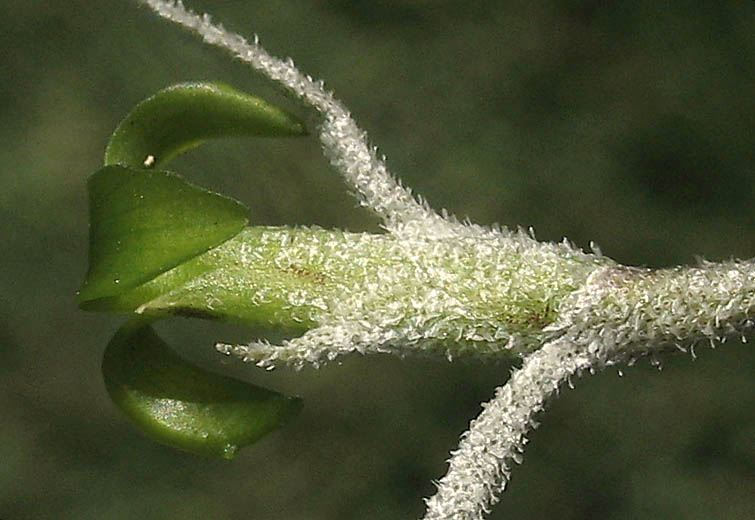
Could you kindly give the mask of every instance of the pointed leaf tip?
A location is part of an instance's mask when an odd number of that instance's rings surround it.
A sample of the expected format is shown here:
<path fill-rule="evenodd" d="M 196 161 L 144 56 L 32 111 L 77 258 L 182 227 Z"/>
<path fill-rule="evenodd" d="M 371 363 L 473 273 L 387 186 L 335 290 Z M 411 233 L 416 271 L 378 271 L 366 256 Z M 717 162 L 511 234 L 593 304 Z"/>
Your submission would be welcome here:
<path fill-rule="evenodd" d="M 199 145 L 209 138 L 237 136 L 266 136 L 270 137 L 306 135 L 306 129 L 299 118 L 258 98 L 239 91 L 220 83 L 193 82 L 175 85 L 160 91 L 138 104 L 117 127 L 110 140 L 105 153 L 105 165 L 117 164 L 139 168 L 162 167 L 175 156 Z"/>
<path fill-rule="evenodd" d="M 79 303 L 84 308 L 97 309 L 96 301 L 118 295 L 233 237 L 246 225 L 247 208 L 237 201 L 188 183 L 176 174 L 164 171 L 138 170 L 121 166 L 108 166 L 95 173 L 89 180 L 90 230 L 89 269 L 78 297 Z"/>
<path fill-rule="evenodd" d="M 106 348 L 102 364 L 103 378 L 110 397 L 121 410 L 142 432 L 155 441 L 202 456 L 233 458 L 239 449 L 254 442 L 294 417 L 301 410 L 301 400 L 198 368 L 182 359 L 160 339 L 150 326 L 141 320 L 131 320 L 119 330 Z"/>

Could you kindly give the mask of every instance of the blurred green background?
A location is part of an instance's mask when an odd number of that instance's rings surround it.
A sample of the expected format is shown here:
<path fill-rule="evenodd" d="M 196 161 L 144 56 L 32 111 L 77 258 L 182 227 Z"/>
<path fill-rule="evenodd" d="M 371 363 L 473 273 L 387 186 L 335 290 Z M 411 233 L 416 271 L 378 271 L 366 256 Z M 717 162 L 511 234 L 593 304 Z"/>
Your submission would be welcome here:
<path fill-rule="evenodd" d="M 136 102 L 171 83 L 197 79 L 220 80 L 296 109 L 250 70 L 127 0 L 0 0 L 0 519 L 216 519 L 312 520 L 417 518 L 460 435 L 512 366 L 359 356 L 320 370 L 264 372 L 215 355 L 214 340 L 249 340 L 255 333 L 206 323 L 174 320 L 160 329 L 184 355 L 207 366 L 306 399 L 298 420 L 229 461 L 203 459 L 156 445 L 134 430 L 107 399 L 99 369 L 101 352 L 123 318 L 77 311 L 73 297 L 86 268 L 87 230 L 86 177 L 100 166 L 107 136 Z M 323 79 L 349 107 L 400 178 L 434 205 L 479 223 L 533 227 L 541 240 L 568 238 L 583 248 L 595 241 L 605 254 L 630 265 L 659 266 L 695 263 L 697 254 L 709 260 L 755 257 L 755 115 L 755 3 L 750 0 L 714 2 L 638 0 L 626 2 L 382 0 L 297 2 L 186 0 L 192 8 L 210 11 L 231 30 L 258 36 L 273 54 L 293 56 L 303 71 Z M 620 378 L 614 370 L 586 379 L 554 401 L 531 440 L 524 462 L 491 519 L 749 519 L 755 517 L 755 351 L 734 341 L 714 350 L 699 348 L 696 362 L 684 355 L 667 357 L 661 373 L 643 361 Z M 191 180 L 239 198 L 251 207 L 252 223 L 295 224 L 377 231 L 377 222 L 358 207 L 310 140 L 234 140 L 212 143 L 173 164 Z"/>

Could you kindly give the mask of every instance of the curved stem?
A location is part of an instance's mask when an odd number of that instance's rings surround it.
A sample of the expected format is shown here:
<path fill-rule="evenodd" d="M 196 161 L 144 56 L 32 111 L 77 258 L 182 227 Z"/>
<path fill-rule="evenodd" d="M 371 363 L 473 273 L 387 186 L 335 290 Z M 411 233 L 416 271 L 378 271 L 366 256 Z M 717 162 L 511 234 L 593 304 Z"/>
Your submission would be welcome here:
<path fill-rule="evenodd" d="M 558 298 L 525 299 L 528 303 L 537 300 L 558 317 L 543 323 L 541 313 L 531 313 L 514 299 L 515 316 L 529 315 L 528 322 L 536 320 L 539 349 L 533 351 L 472 424 L 449 461 L 449 473 L 438 482 L 438 493 L 427 501 L 426 520 L 479 520 L 497 500 L 509 479 L 512 463 L 519 463 L 527 432 L 535 426 L 534 417 L 565 381 L 587 370 L 591 372 L 643 354 L 655 354 L 670 347 L 691 348 L 699 341 L 715 342 L 752 331 L 755 308 L 755 261 L 705 264 L 698 267 L 655 270 L 622 267 L 600 256 L 585 255 L 568 246 L 537 243 L 531 236 L 461 224 L 436 214 L 389 175 L 383 159 L 379 158 L 344 106 L 320 83 L 299 72 L 291 61 L 271 57 L 255 40 L 253 44 L 184 8 L 181 3 L 168 0 L 141 0 L 163 17 L 199 33 L 207 43 L 224 48 L 276 82 L 321 115 L 319 134 L 326 156 L 359 196 L 362 204 L 378 214 L 404 254 L 389 256 L 398 259 L 397 273 L 404 273 L 424 291 L 430 282 L 447 282 L 455 291 L 470 279 L 489 279 L 502 273 L 522 284 L 504 280 L 498 286 L 532 295 L 547 281 L 558 286 Z M 353 286 L 349 300 L 339 291 L 333 311 L 316 321 L 323 327 L 307 337 L 290 342 L 277 354 L 268 354 L 267 346 L 256 343 L 248 347 L 220 346 L 224 352 L 236 351 L 246 359 L 268 367 L 279 359 L 294 364 L 320 362 L 342 351 L 355 351 L 367 344 L 366 340 L 348 345 L 354 329 L 337 326 L 364 321 L 366 309 L 372 313 L 374 332 L 368 344 L 403 349 L 417 345 L 419 337 L 435 341 L 451 336 L 433 326 L 433 319 L 448 317 L 448 308 L 457 309 L 457 315 L 467 315 L 470 307 L 459 298 L 447 298 L 453 305 L 421 321 L 423 335 L 396 333 L 397 324 L 410 323 L 438 298 L 410 299 L 399 315 L 386 316 L 384 309 L 395 311 L 397 299 L 387 288 L 404 289 L 403 278 L 386 277 L 386 269 L 375 271 L 384 286 Z M 471 264 L 482 270 L 464 278 L 438 276 L 442 271 L 429 269 L 422 248 L 461 266 L 466 262 L 458 255 L 436 253 L 444 243 L 470 243 Z M 480 258 L 511 250 L 503 262 L 479 262 Z M 363 294 L 385 297 L 374 305 L 364 305 Z M 483 291 L 469 291 L 470 299 L 485 299 Z M 512 321 L 508 320 L 504 332 L 510 334 Z M 576 278 L 569 265 L 578 267 Z M 336 350 L 327 350 L 338 339 Z"/>
<path fill-rule="evenodd" d="M 208 15 L 198 15 L 185 8 L 180 1 L 160 0 L 141 0 L 161 16 L 198 33 L 206 43 L 225 49 L 273 81 L 281 85 L 292 95 L 318 112 L 322 119 L 319 129 L 319 137 L 326 155 L 335 169 L 341 173 L 349 186 L 359 194 L 361 204 L 370 209 L 380 218 L 387 229 L 394 230 L 403 228 L 405 224 L 420 222 L 434 224 L 437 229 L 446 228 L 446 222 L 423 202 L 416 199 L 390 175 L 383 158 L 377 156 L 376 149 L 369 145 L 366 135 L 358 126 L 342 103 L 326 90 L 323 84 L 300 72 L 290 58 L 285 60 L 272 56 L 259 45 L 257 38 L 251 44 L 239 35 L 226 31 L 222 26 L 212 23 Z M 424 227 L 411 225 L 414 230 Z"/>
<path fill-rule="evenodd" d="M 547 399 L 558 391 L 559 387 L 572 376 L 592 366 L 594 360 L 580 352 L 581 346 L 565 337 L 551 341 L 525 358 L 522 367 L 515 371 L 507 383 L 497 389 L 495 397 L 487 403 L 483 404 L 484 410 L 470 425 L 469 430 L 463 434 L 458 449 L 452 452 L 448 472 L 437 484 L 437 494 L 426 500 L 427 510 L 424 520 L 479 520 L 495 504 L 510 478 L 512 464 L 521 462 L 527 432 L 536 426 L 534 416 L 542 410 Z"/>
<path fill-rule="evenodd" d="M 498 500 L 510 477 L 512 464 L 521 462 L 527 432 L 536 426 L 534 417 L 562 384 L 586 371 L 592 372 L 646 354 L 654 355 L 673 347 L 684 349 L 706 340 L 712 343 L 739 336 L 745 342 L 745 336 L 755 325 L 751 316 L 755 311 L 755 261 L 708 264 L 695 268 L 681 268 L 654 270 L 623 267 L 607 267 L 595 270 L 581 289 L 575 291 L 562 302 L 559 320 L 545 329 L 558 336 L 527 356 L 521 368 L 515 371 L 462 436 L 459 449 L 452 453 L 447 474 L 439 481 L 437 494 L 427 500 L 426 520 L 480 520 Z"/>

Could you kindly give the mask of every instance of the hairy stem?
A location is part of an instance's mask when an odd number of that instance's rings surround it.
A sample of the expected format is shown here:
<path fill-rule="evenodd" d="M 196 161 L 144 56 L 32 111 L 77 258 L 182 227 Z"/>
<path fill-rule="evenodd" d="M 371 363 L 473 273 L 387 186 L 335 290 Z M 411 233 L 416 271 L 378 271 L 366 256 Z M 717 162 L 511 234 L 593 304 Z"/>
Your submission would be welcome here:
<path fill-rule="evenodd" d="M 238 35 L 227 31 L 220 25 L 213 23 L 208 15 L 200 16 L 185 8 L 181 1 L 159 0 L 141 0 L 161 16 L 198 33 L 206 43 L 225 49 L 254 68 L 268 78 L 282 86 L 293 96 L 312 108 L 320 115 L 319 137 L 325 153 L 337 171 L 343 175 L 348 185 L 360 195 L 360 202 L 374 212 L 382 220 L 387 229 L 398 229 L 409 223 L 431 221 L 442 228 L 443 220 L 423 203 L 418 201 L 389 174 L 383 158 L 377 156 L 375 148 L 370 145 L 365 134 L 358 126 L 342 103 L 326 90 L 323 83 L 301 73 L 290 58 L 285 60 L 272 56 L 260 46 L 256 37 L 252 43 Z"/>
<path fill-rule="evenodd" d="M 590 372 L 646 354 L 654 355 L 670 348 L 690 349 L 700 342 L 714 343 L 752 331 L 755 308 L 755 262 L 704 263 L 698 267 L 654 270 L 623 267 L 602 256 L 583 253 L 566 244 L 544 244 L 525 233 L 462 224 L 436 214 L 402 187 L 392 176 L 342 104 L 319 83 L 299 72 L 291 61 L 272 57 L 255 41 L 251 43 L 183 7 L 182 3 L 166 0 L 141 0 L 162 16 L 196 32 L 208 43 L 224 48 L 284 88 L 320 115 L 319 137 L 327 157 L 366 206 L 376 213 L 389 233 L 381 238 L 332 235 L 307 250 L 310 256 L 295 257 L 296 247 L 286 244 L 268 267 L 268 275 L 302 279 L 317 288 L 308 294 L 299 290 L 277 295 L 286 313 L 298 305 L 318 308 L 300 320 L 312 325 L 303 335 L 277 347 L 261 342 L 235 347 L 221 344 L 219 349 L 263 366 L 318 364 L 346 352 L 387 351 L 400 353 L 440 346 L 439 350 L 450 357 L 470 346 L 468 341 L 485 344 L 497 352 L 512 340 L 526 342 L 524 362 L 470 426 L 450 460 L 448 474 L 439 481 L 437 494 L 427 501 L 427 519 L 479 520 L 497 500 L 509 479 L 512 464 L 520 462 L 526 433 L 535 426 L 534 417 L 562 384 L 586 371 Z M 346 265 L 366 267 L 364 272 L 347 272 L 337 266 L 346 259 Z M 217 272 L 208 277 L 208 287 L 218 283 Z M 288 291 L 280 284 L 273 290 Z"/>
<path fill-rule="evenodd" d="M 425 520 L 474 520 L 481 519 L 498 500 L 510 477 L 512 465 L 522 461 L 527 432 L 536 426 L 534 416 L 542 410 L 547 399 L 556 392 L 561 384 L 569 378 L 593 364 L 589 356 L 581 355 L 579 345 L 566 339 L 560 338 L 545 345 L 525 359 L 522 367 L 514 372 L 508 382 L 497 389 L 495 397 L 483 406 L 484 410 L 470 425 L 469 430 L 463 434 L 458 449 L 452 452 L 448 472 L 437 484 L 437 493 L 426 501 L 427 509 Z"/>
<path fill-rule="evenodd" d="M 427 500 L 426 520 L 480 520 L 497 501 L 509 480 L 513 463 L 521 463 L 527 432 L 537 426 L 534 417 L 563 384 L 586 371 L 590 373 L 646 354 L 655 355 L 670 348 L 691 349 L 699 342 L 721 342 L 732 337 L 746 341 L 745 334 L 753 330 L 755 309 L 755 261 L 716 264 L 708 263 L 696 268 L 682 268 L 655 270 L 620 267 L 609 267 L 595 270 L 582 288 L 574 292 L 563 302 L 559 319 L 545 330 L 560 335 L 526 357 L 521 368 L 503 385 L 462 437 L 459 448 L 452 453 L 447 474 L 439 481 L 436 495 Z"/>

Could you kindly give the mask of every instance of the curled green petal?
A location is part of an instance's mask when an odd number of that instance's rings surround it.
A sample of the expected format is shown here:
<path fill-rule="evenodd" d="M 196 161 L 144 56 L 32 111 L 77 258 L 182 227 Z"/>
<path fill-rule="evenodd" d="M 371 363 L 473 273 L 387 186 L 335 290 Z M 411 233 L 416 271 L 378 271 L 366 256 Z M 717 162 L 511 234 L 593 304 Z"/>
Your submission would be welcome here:
<path fill-rule="evenodd" d="M 149 437 L 158 442 L 199 455 L 228 458 L 233 458 L 239 449 L 252 443 L 289 420 L 301 410 L 301 400 L 284 395 L 231 378 L 205 371 L 183 360 L 161 340 L 146 322 L 133 319 L 119 330 L 106 348 L 102 365 L 103 377 L 108 393 L 117 406 Z"/>
<path fill-rule="evenodd" d="M 304 125 L 297 117 L 260 99 L 219 83 L 201 83 L 197 82 L 176 85 L 160 91 L 137 105 L 120 124 L 112 135 L 105 154 L 105 165 L 117 164 L 139 168 L 161 167 L 178 154 L 200 145 L 209 138 L 237 136 L 294 136 L 307 134 Z"/>
<path fill-rule="evenodd" d="M 247 208 L 239 202 L 188 183 L 174 173 L 152 170 L 140 170 L 119 166 L 108 166 L 96 173 L 89 179 L 90 230 L 89 269 L 78 297 L 82 308 L 97 310 L 99 300 L 120 294 L 231 238 L 246 225 Z"/>

